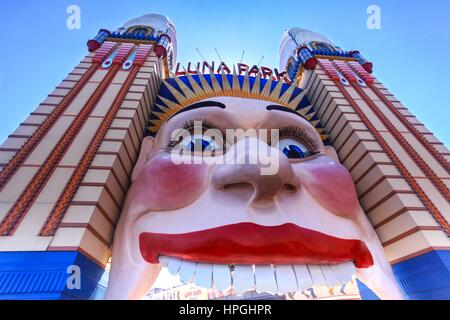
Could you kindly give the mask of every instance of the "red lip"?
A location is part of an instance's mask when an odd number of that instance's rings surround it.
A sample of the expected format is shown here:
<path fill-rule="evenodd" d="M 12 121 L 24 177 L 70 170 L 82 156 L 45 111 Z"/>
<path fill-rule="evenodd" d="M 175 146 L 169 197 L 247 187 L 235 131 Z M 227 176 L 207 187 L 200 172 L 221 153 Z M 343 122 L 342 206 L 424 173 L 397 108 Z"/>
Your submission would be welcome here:
<path fill-rule="evenodd" d="M 240 223 L 206 230 L 180 234 L 140 233 L 140 252 L 146 261 L 154 264 L 159 263 L 159 255 L 171 256 L 190 261 L 210 263 L 233 264 L 256 264 L 260 265 L 275 264 L 336 264 L 352 260 L 357 268 L 367 268 L 373 265 L 373 259 L 365 244 L 359 240 L 347 240 L 334 237 L 315 231 L 303 228 L 293 224 L 286 224 L 278 226 L 268 227 L 250 223 Z"/>

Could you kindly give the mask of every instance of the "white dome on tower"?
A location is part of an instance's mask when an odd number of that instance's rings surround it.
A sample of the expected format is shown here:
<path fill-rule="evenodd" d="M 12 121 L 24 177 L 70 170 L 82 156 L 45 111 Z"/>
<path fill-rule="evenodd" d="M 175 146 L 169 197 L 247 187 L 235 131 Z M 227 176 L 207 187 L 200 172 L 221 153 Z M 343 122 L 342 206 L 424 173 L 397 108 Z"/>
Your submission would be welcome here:
<path fill-rule="evenodd" d="M 279 50 L 279 66 L 281 71 L 286 67 L 288 60 L 295 52 L 297 48 L 303 45 L 316 41 L 326 43 L 334 47 L 334 43 L 327 37 L 319 33 L 309 30 L 301 28 L 291 28 L 283 34 Z"/>
<path fill-rule="evenodd" d="M 173 55 L 174 61 L 176 60 L 177 48 L 176 29 L 174 25 L 169 18 L 163 15 L 157 14 L 147 14 L 145 15 L 131 19 L 120 28 L 115 31 L 121 34 L 125 32 L 131 28 L 140 26 L 145 27 L 150 27 L 154 29 L 154 34 L 158 36 L 163 33 L 167 34 L 171 39 L 172 46 L 173 50 Z"/>
<path fill-rule="evenodd" d="M 122 28 L 127 29 L 131 27 L 138 26 L 150 26 L 154 28 L 158 31 L 166 32 L 167 29 L 172 29 L 175 33 L 175 28 L 173 24 L 170 19 L 163 15 L 157 14 L 147 14 L 142 16 L 132 19 L 125 23 Z"/>

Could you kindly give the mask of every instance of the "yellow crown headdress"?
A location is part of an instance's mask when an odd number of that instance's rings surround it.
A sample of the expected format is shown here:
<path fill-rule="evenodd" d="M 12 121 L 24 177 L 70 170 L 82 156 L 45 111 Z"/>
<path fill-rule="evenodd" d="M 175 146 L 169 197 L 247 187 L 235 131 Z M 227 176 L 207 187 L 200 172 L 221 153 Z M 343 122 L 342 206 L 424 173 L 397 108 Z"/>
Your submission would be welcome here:
<path fill-rule="evenodd" d="M 320 121 L 317 117 L 307 97 L 305 91 L 293 85 L 284 84 L 283 81 L 275 81 L 271 79 L 263 79 L 259 74 L 255 77 L 250 77 L 248 73 L 243 76 L 238 76 L 235 71 L 230 75 L 223 73 L 215 75 L 211 68 L 210 75 L 205 75 L 199 72 L 195 75 L 188 74 L 184 76 L 171 78 L 163 81 L 157 98 L 149 120 L 151 126 L 148 129 L 151 134 L 155 134 L 159 129 L 161 125 L 176 113 L 197 102 L 208 98 L 222 96 L 229 96 L 262 100 L 276 103 L 286 107 L 296 112 L 310 122 L 316 129 L 324 141 L 327 140 L 327 136 L 320 125 Z"/>

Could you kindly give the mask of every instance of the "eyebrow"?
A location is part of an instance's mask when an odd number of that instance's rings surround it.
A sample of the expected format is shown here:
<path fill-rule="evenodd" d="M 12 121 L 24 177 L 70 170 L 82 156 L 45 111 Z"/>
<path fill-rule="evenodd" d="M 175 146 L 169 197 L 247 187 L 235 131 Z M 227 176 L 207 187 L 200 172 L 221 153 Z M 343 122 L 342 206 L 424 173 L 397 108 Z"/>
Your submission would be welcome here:
<path fill-rule="evenodd" d="M 296 111 L 284 106 L 278 105 L 270 105 L 265 108 L 269 111 L 273 110 L 282 111 L 294 114 L 304 119 L 305 119 L 304 117 L 297 112 Z"/>
<path fill-rule="evenodd" d="M 218 107 L 222 109 L 224 109 L 227 107 L 222 103 L 214 101 L 202 101 L 204 102 L 199 102 L 188 106 L 184 108 L 178 112 L 172 115 L 169 119 L 170 119 L 179 114 L 183 112 L 189 111 L 200 108 L 207 107 Z"/>

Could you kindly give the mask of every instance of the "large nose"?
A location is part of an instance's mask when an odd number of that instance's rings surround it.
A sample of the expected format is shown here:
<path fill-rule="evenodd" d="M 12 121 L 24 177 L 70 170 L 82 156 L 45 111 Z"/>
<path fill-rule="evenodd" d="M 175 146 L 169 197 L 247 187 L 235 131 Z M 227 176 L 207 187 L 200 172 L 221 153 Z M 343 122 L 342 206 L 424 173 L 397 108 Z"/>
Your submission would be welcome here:
<path fill-rule="evenodd" d="M 300 181 L 295 175 L 289 159 L 281 152 L 277 148 L 273 148 L 263 141 L 255 138 L 244 138 L 237 141 L 227 153 L 225 164 L 222 164 L 215 168 L 212 178 L 212 183 L 214 187 L 225 192 L 241 186 L 244 184 L 252 187 L 253 191 L 253 195 L 251 201 L 254 206 L 265 206 L 273 202 L 279 194 L 284 192 L 291 193 L 298 191 L 300 187 Z"/>

